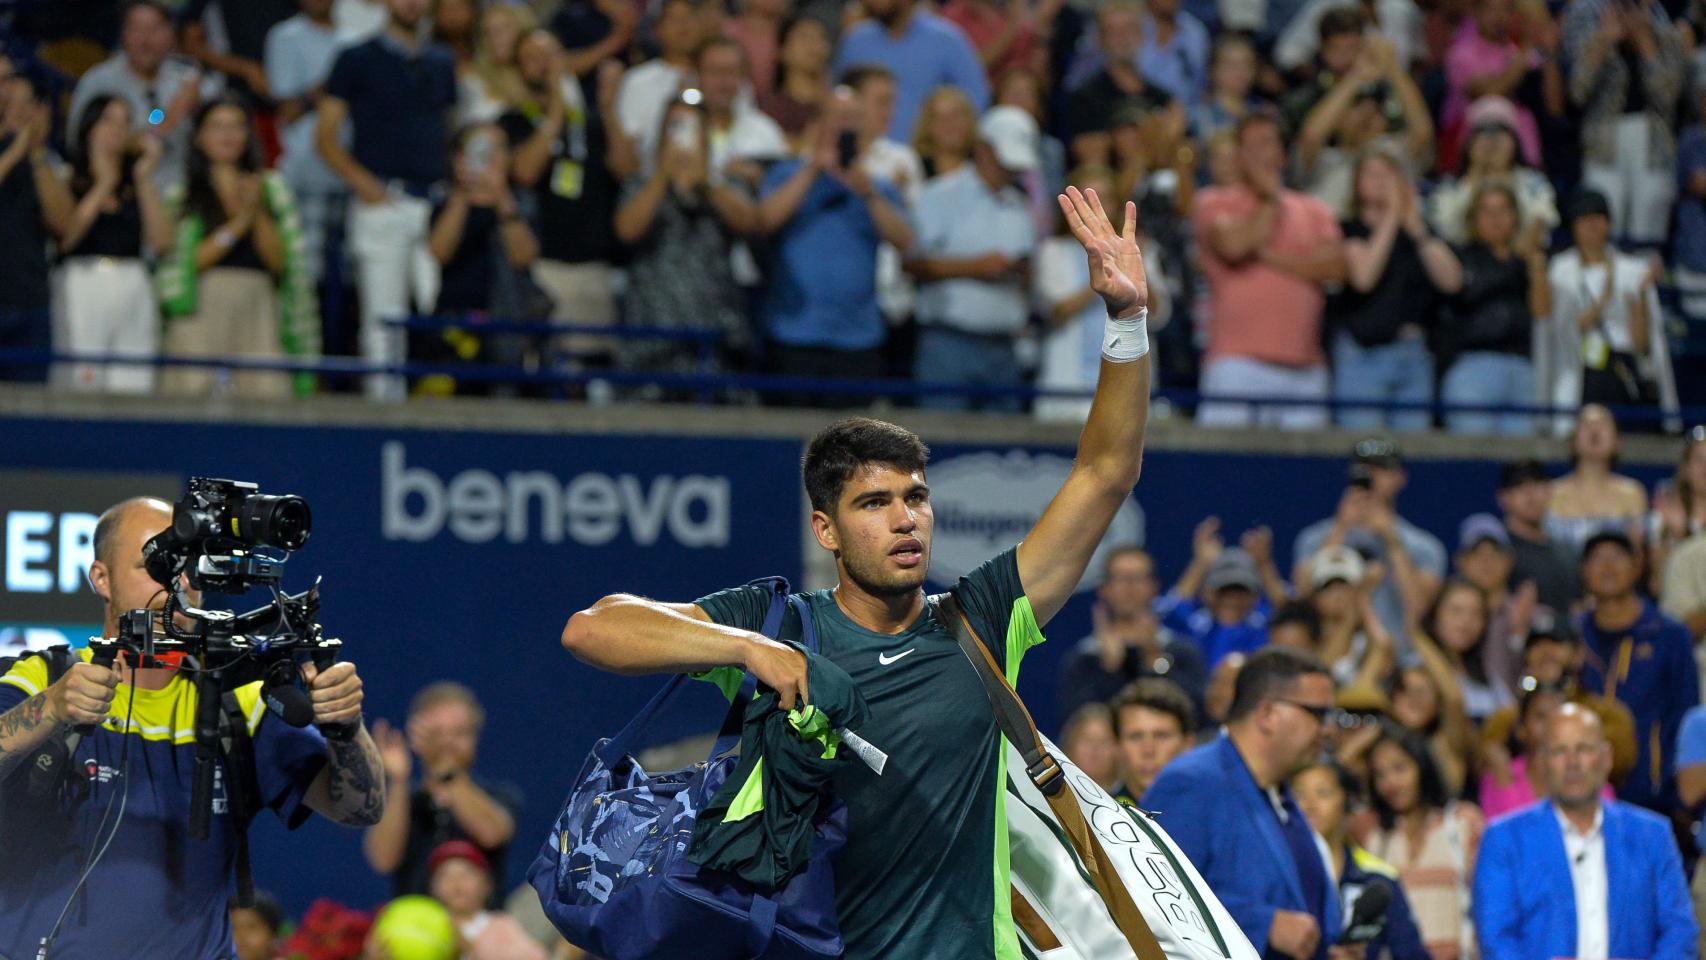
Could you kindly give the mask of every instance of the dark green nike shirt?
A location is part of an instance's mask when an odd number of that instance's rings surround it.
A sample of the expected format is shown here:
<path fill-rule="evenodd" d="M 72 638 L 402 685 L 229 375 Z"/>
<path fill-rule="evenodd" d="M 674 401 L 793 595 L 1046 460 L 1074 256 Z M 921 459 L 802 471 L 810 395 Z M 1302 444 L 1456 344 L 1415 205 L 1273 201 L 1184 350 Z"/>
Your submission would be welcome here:
<path fill-rule="evenodd" d="M 835 864 L 838 910 L 848 960 L 1017 960 L 1020 954 L 1010 914 L 1007 835 L 1004 809 L 1005 753 L 991 707 L 974 670 L 930 604 L 911 627 L 896 635 L 876 634 L 853 623 L 839 609 L 830 590 L 803 595 L 813 611 L 821 652 L 852 676 L 870 708 L 870 719 L 855 732 L 890 756 L 881 777 L 859 762 L 843 763 L 832 784 L 849 809 L 849 841 Z M 994 651 L 1009 679 L 1015 679 L 1022 652 L 1042 639 L 1019 580 L 1015 550 L 1009 549 L 961 579 L 954 591 L 973 626 Z M 714 593 L 697 603 L 716 623 L 759 631 L 770 599 L 762 588 L 741 587 Z M 739 672 L 728 667 L 705 676 L 729 691 L 739 684 Z M 790 607 L 781 631 L 784 638 L 799 639 L 800 623 Z"/>

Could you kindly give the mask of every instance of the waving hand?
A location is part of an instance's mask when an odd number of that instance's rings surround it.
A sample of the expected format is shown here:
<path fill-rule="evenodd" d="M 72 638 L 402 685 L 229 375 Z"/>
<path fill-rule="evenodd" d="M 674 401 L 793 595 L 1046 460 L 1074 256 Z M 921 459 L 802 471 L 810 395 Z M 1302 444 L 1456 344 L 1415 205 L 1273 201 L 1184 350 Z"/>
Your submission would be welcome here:
<path fill-rule="evenodd" d="M 1081 192 L 1076 186 L 1068 186 L 1065 194 L 1058 195 L 1058 201 L 1075 238 L 1082 244 L 1088 256 L 1091 287 L 1105 301 L 1110 315 L 1118 319 L 1129 318 L 1147 306 L 1148 290 L 1142 255 L 1136 241 L 1136 204 L 1127 200 L 1122 231 L 1115 230 L 1094 189 Z"/>

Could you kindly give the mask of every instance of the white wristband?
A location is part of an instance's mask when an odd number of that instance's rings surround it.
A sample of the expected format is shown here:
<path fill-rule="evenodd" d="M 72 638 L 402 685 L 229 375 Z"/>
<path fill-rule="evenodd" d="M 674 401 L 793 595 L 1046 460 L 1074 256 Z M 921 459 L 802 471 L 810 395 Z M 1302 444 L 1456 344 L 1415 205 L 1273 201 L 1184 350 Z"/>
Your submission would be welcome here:
<path fill-rule="evenodd" d="M 1150 351 L 1147 329 L 1147 307 L 1142 307 L 1135 316 L 1128 319 L 1117 319 L 1111 315 L 1106 319 L 1103 341 L 1102 356 L 1110 362 L 1125 363 L 1143 358 Z"/>

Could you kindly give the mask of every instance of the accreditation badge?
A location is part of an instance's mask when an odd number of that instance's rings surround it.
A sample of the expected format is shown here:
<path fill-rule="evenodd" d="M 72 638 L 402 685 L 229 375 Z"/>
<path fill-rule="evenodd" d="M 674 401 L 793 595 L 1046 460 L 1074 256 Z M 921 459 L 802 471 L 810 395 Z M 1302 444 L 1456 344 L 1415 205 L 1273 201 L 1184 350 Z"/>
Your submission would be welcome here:
<path fill-rule="evenodd" d="M 584 168 L 581 163 L 568 159 L 559 159 L 554 164 L 550 181 L 552 193 L 556 196 L 570 200 L 576 200 L 580 198 L 584 185 Z"/>
<path fill-rule="evenodd" d="M 1600 331 L 1596 329 L 1590 331 L 1584 336 L 1582 344 L 1582 355 L 1585 368 L 1595 370 L 1604 370 L 1608 365 L 1611 353 L 1608 341 Z"/>

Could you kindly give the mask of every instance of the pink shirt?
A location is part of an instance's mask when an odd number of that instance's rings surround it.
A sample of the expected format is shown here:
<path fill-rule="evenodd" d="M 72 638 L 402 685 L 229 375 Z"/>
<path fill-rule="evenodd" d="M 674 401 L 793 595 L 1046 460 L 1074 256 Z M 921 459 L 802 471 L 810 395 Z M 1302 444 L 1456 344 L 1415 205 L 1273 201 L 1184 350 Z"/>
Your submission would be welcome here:
<path fill-rule="evenodd" d="M 950 0 L 941 10 L 941 15 L 961 28 L 981 56 L 1004 30 L 1009 19 L 1005 10 L 967 0 Z M 1003 56 L 987 69 L 993 84 L 997 83 L 1010 70 L 1028 65 L 1034 50 L 1036 37 L 1033 25 L 1027 21 L 1019 27 Z"/>
<path fill-rule="evenodd" d="M 1234 267 L 1215 256 L 1208 238 L 1215 223 L 1254 217 L 1259 206 L 1255 193 L 1243 184 L 1205 189 L 1198 194 L 1192 217 L 1203 270 L 1209 282 L 1212 317 L 1209 330 L 1208 359 L 1236 356 L 1297 368 L 1315 367 L 1325 362 L 1321 346 L 1321 327 L 1325 298 L 1322 286 L 1255 259 Z M 1323 239 L 1342 240 L 1340 227 L 1327 205 L 1303 193 L 1281 190 L 1275 228 L 1267 246 L 1274 250 L 1299 255 L 1310 254 Z"/>
<path fill-rule="evenodd" d="M 1471 100 L 1466 91 L 1470 81 L 1502 72 L 1512 56 L 1521 49 L 1513 42 L 1491 42 L 1482 37 L 1476 28 L 1473 17 L 1465 17 L 1447 52 L 1445 66 L 1448 88 L 1442 115 L 1442 126 L 1451 133 L 1452 142 L 1460 142 L 1466 134 L 1461 128 L 1465 121 Z M 1542 164 L 1537 123 L 1531 111 L 1519 105 L 1516 134 L 1523 158 L 1528 165 L 1537 168 Z"/>
<path fill-rule="evenodd" d="M 1482 775 L 1480 789 L 1480 801 L 1486 819 L 1490 821 L 1499 816 L 1531 805 L 1539 799 L 1533 791 L 1526 773 L 1527 757 L 1517 757 L 1511 761 L 1511 785 L 1502 787 L 1497 785 L 1490 773 Z M 1608 785 L 1602 789 L 1601 797 L 1608 800 L 1615 799 L 1614 790 Z"/>

